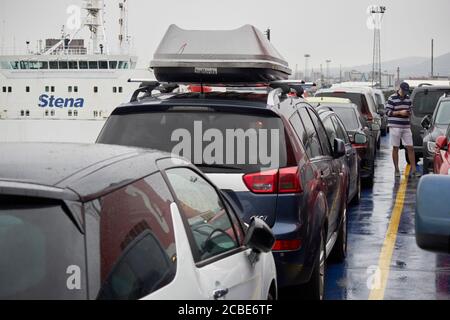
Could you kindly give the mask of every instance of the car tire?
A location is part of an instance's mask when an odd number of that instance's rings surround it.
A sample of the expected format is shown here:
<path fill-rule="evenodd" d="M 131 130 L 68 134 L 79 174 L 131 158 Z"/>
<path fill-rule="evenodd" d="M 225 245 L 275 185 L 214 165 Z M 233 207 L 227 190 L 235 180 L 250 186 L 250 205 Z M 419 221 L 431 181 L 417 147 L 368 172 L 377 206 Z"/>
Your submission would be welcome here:
<path fill-rule="evenodd" d="M 310 280 L 302 287 L 303 297 L 308 300 L 323 300 L 325 287 L 325 281 L 326 259 L 326 251 L 325 230 L 323 227 L 320 236 L 321 240 L 319 253 L 317 255 L 314 265 Z"/>
<path fill-rule="evenodd" d="M 341 224 L 336 242 L 332 250 L 331 254 L 331 258 L 334 262 L 341 263 L 345 260 L 347 253 L 347 209 L 346 206 L 343 210 L 343 219 Z"/>
<path fill-rule="evenodd" d="M 423 172 L 422 174 L 424 175 L 429 174 L 430 170 L 429 169 L 429 162 L 424 156 L 423 163 Z"/>
<path fill-rule="evenodd" d="M 383 136 L 383 137 L 387 135 L 387 128 L 383 129 L 381 129 L 381 136 Z"/>

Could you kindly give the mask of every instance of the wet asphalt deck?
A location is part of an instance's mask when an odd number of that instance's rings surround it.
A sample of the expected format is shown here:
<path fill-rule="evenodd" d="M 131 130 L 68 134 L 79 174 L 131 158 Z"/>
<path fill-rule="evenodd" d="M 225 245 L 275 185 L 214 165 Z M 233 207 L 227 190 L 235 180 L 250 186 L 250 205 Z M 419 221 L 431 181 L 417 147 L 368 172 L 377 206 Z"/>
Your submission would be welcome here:
<path fill-rule="evenodd" d="M 416 190 L 418 179 L 409 179 L 407 184 L 403 183 L 404 193 L 398 192 L 402 187 L 402 181 L 406 178 L 395 179 L 388 137 L 383 137 L 382 146 L 378 154 L 375 181 L 373 188 L 363 190 L 361 204 L 349 208 L 348 215 L 348 255 L 346 261 L 341 264 L 328 264 L 325 294 L 325 299 L 335 299 L 339 300 L 356 299 L 362 300 L 371 299 L 450 299 L 450 255 L 431 253 L 418 248 L 415 241 L 414 220 Z M 390 225 L 395 225 L 391 220 L 394 211 L 395 217 L 400 217 L 397 232 L 389 233 L 391 238 L 386 240 L 387 231 Z M 400 168 L 405 168 L 404 151 L 400 152 Z M 390 239 L 392 243 L 392 251 L 385 247 Z M 386 282 L 381 281 L 386 274 Z M 397 210 L 394 209 L 397 200 Z M 380 255 L 385 259 L 380 261 Z"/>

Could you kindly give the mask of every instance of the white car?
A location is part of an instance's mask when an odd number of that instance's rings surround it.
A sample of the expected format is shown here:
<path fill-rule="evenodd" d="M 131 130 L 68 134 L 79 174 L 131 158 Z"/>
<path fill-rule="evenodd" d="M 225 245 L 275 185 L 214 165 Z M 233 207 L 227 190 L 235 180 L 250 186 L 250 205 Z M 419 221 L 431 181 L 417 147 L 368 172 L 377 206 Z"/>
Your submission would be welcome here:
<path fill-rule="evenodd" d="M 214 186 L 200 171 L 187 161 L 158 151 L 109 145 L 11 143 L 1 144 L 0 173 L 0 299 L 183 299 L 277 299 L 276 270 L 271 250 L 275 241 L 272 231 L 264 221 L 254 218 L 247 227 L 238 216 L 238 209 L 230 199 Z"/>

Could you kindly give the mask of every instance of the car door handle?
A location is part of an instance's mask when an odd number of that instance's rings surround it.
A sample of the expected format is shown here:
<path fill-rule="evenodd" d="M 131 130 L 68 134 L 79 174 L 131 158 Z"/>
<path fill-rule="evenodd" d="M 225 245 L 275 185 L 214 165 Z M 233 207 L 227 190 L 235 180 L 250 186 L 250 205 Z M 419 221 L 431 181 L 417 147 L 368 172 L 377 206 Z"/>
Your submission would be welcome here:
<path fill-rule="evenodd" d="M 228 294 L 229 290 L 230 289 L 218 289 L 214 291 L 213 294 L 214 299 L 217 300 L 224 297 Z"/>

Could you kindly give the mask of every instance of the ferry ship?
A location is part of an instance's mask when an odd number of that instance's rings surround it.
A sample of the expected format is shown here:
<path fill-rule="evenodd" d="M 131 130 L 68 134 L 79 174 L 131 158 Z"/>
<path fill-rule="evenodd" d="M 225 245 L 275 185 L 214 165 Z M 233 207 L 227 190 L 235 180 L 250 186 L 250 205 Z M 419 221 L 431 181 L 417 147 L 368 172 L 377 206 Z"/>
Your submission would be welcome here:
<path fill-rule="evenodd" d="M 39 42 L 36 52 L 28 52 L 22 55 L 0 55 L 0 128 L 3 120 L 12 120 L 16 123 L 28 120 L 38 120 L 42 129 L 42 120 L 105 120 L 116 106 L 129 100 L 138 83 L 128 82 L 129 78 L 140 79 L 150 79 L 154 78 L 150 69 L 136 69 L 137 58 L 128 53 L 130 48 L 127 23 L 127 0 L 118 1 L 120 13 L 120 33 L 118 37 L 120 54 L 110 54 L 104 24 L 105 7 L 103 0 L 84 0 L 84 10 L 86 14 L 79 29 L 70 34 L 64 34 L 58 39 L 48 39 Z M 88 28 L 91 37 L 87 40 L 76 38 L 82 28 Z"/>

